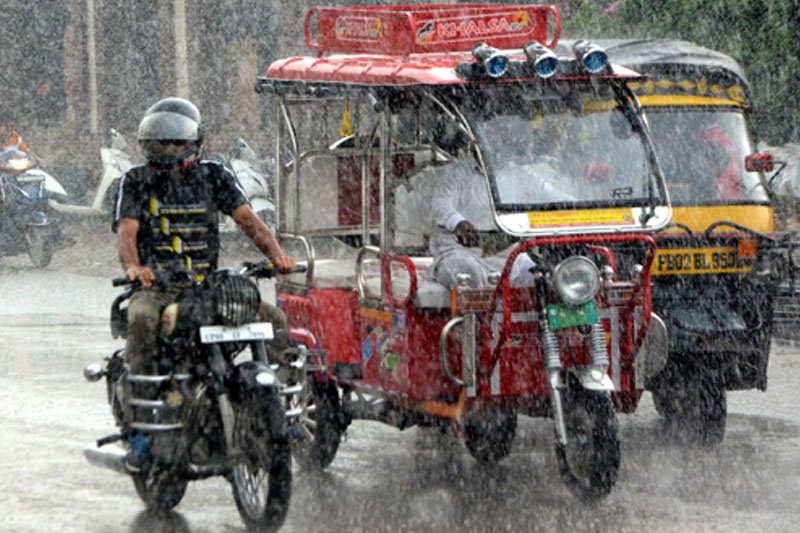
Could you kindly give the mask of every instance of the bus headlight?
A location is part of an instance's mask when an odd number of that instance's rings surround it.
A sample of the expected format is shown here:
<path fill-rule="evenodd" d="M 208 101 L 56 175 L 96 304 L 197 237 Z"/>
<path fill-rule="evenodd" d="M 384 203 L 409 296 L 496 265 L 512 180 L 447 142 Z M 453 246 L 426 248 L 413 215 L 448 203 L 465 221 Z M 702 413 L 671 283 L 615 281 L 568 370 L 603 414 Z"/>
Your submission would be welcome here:
<path fill-rule="evenodd" d="M 582 256 L 573 256 L 558 264 L 554 269 L 553 278 L 554 287 L 563 301 L 571 305 L 581 305 L 593 299 L 599 290 L 600 284 L 599 270 L 591 260 Z"/>

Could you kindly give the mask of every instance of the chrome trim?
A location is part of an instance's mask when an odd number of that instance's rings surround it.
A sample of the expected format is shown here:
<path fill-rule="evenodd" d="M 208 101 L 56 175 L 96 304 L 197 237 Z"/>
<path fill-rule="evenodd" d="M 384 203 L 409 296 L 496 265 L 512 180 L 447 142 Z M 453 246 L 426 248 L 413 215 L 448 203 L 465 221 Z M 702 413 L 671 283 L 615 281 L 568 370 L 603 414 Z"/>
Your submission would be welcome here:
<path fill-rule="evenodd" d="M 130 425 L 131 429 L 145 431 L 171 431 L 180 429 L 184 428 L 182 423 L 164 424 L 156 424 L 148 423 L 132 422 Z"/>
<path fill-rule="evenodd" d="M 355 270 L 357 289 L 359 300 L 365 299 L 364 286 L 364 279 L 362 270 L 365 257 L 368 254 L 373 254 L 379 258 L 381 251 L 378 247 L 367 245 L 360 248 L 357 254 L 355 264 Z M 381 275 L 381 298 L 383 293 L 383 280 Z"/>
<path fill-rule="evenodd" d="M 465 382 L 454 375 L 449 367 L 447 347 L 447 339 L 450 332 L 453 328 L 465 321 L 465 317 L 460 316 L 452 318 L 444 327 L 440 335 L 439 344 L 439 354 L 440 364 L 445 374 L 456 386 L 461 387 L 466 386 Z"/>

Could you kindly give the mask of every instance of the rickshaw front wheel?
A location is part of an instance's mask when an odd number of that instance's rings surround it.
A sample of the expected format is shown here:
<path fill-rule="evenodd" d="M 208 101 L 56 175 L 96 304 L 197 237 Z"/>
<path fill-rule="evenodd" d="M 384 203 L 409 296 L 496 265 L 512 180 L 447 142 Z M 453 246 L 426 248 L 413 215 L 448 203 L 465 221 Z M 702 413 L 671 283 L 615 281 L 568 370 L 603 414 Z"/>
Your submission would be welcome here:
<path fill-rule="evenodd" d="M 465 444 L 470 453 L 478 463 L 489 465 L 496 463 L 504 458 L 510 453 L 516 432 L 517 422 L 516 411 L 492 407 L 477 411 L 467 418 L 464 429 Z"/>
<path fill-rule="evenodd" d="M 590 501 L 604 497 L 609 493 L 616 481 L 620 463 L 620 447 L 618 422 L 610 396 L 603 392 L 589 391 L 578 386 L 569 388 L 564 398 L 564 413 L 567 436 L 567 446 L 556 443 L 556 453 L 561 477 L 571 492 L 581 500 Z"/>

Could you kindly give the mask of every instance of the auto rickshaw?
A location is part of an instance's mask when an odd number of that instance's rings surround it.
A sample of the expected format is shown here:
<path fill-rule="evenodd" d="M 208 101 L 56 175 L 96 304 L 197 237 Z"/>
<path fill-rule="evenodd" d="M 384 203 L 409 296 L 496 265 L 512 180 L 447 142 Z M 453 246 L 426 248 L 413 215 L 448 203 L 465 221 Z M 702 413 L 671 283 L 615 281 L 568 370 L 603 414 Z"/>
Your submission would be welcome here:
<path fill-rule="evenodd" d="M 561 30 L 558 11 L 552 6 L 476 4 L 311 8 L 305 20 L 306 41 L 316 56 L 276 60 L 256 84 L 257 91 L 271 96 L 276 109 L 276 223 L 284 248 L 309 264 L 307 274 L 286 276 L 278 285 L 278 302 L 288 315 L 295 337 L 309 348 L 305 379 L 287 384 L 304 390 L 286 406 L 296 438 L 292 451 L 300 464 L 321 469 L 333 461 L 343 433 L 353 419 L 378 420 L 402 429 L 417 425 L 433 426 L 463 439 L 469 452 L 480 463 L 495 463 L 510 454 L 519 414 L 553 419 L 561 478 L 577 497 L 590 500 L 606 496 L 615 482 L 621 458 L 617 413 L 635 410 L 646 380 L 666 363 L 665 332 L 651 312 L 650 275 L 656 242 L 648 235 L 665 227 L 670 218 L 669 197 L 630 82 L 643 79 L 633 71 L 607 63 L 604 51 L 588 42 L 576 43 L 565 57 L 553 53 Z M 504 259 L 485 285 L 474 287 L 464 275 L 453 289 L 438 283 L 430 245 L 440 230 L 430 217 L 434 186 L 442 170 L 458 162 L 478 171 L 496 229 L 480 233 L 481 250 L 488 256 L 501 249 Z M 520 255 L 530 258 L 530 284 L 512 284 L 511 268 Z M 548 196 L 547 187 L 567 193 Z"/>
<path fill-rule="evenodd" d="M 787 239 L 776 232 L 774 197 L 762 170 L 771 170 L 773 160 L 756 153 L 748 120 L 751 108 L 750 89 L 741 68 L 731 57 L 686 41 L 653 39 L 602 42 L 611 59 L 648 76 L 649 80 L 629 82 L 646 114 L 651 134 L 667 183 L 673 208 L 672 222 L 653 235 L 659 247 L 650 271 L 653 281 L 653 309 L 665 321 L 669 339 L 669 359 L 665 369 L 644 384 L 652 393 L 656 409 L 683 438 L 700 445 L 714 446 L 723 440 L 726 420 L 726 390 L 766 389 L 775 297 L 787 260 Z"/>

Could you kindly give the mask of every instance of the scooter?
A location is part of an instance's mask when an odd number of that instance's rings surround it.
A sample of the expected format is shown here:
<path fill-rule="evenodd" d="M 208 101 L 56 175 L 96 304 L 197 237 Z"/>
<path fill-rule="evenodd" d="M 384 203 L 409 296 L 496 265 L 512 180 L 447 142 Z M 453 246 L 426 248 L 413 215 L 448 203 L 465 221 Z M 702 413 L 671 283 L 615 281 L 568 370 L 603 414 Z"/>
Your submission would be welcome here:
<path fill-rule="evenodd" d="M 66 192 L 56 179 L 38 167 L 36 159 L 33 155 L 15 148 L 10 148 L 0 152 L 0 255 L 14 255 L 27 252 L 35 268 L 45 268 L 50 262 L 55 248 L 64 245 L 66 241 L 53 221 L 47 202 L 49 197 L 56 195 L 66 198 Z"/>
<path fill-rule="evenodd" d="M 116 199 L 121 177 L 133 164 L 127 150 L 127 143 L 123 135 L 113 128 L 108 131 L 105 145 L 100 150 L 103 171 L 98 188 L 90 205 L 75 205 L 51 199 L 49 203 L 52 209 L 62 214 L 92 217 L 105 217 L 110 216 Z"/>
<path fill-rule="evenodd" d="M 259 159 L 256 153 L 242 138 L 238 138 L 235 142 L 230 161 L 226 166 L 233 171 L 249 198 L 253 209 L 256 213 L 270 228 L 274 230 L 275 218 L 275 208 L 273 190 L 273 178 L 269 160 Z M 229 233 L 237 231 L 236 223 L 229 217 L 225 217 L 220 225 L 220 232 Z"/>

